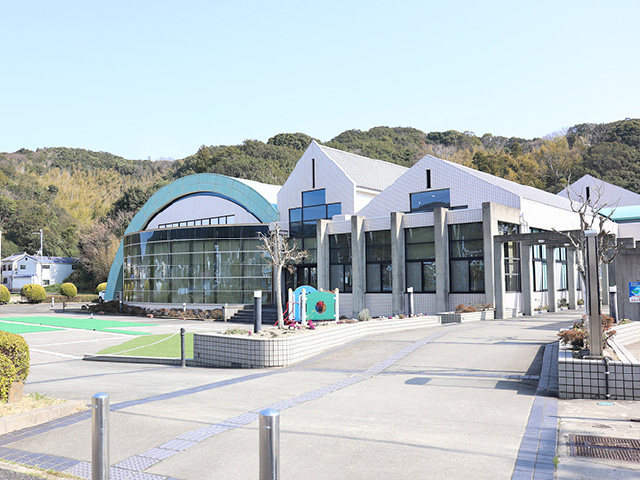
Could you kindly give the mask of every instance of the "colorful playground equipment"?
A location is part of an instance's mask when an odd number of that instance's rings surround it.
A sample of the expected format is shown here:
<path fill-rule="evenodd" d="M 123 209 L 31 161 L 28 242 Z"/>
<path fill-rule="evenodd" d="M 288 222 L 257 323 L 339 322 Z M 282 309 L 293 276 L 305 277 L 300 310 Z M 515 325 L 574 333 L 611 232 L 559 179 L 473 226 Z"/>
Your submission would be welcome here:
<path fill-rule="evenodd" d="M 318 321 L 319 320 L 339 320 L 339 291 L 336 287 L 335 291 L 319 291 L 311 286 L 305 285 L 297 288 L 293 292 L 290 288 L 288 292 L 287 313 L 287 323 L 299 322 L 305 325 L 308 320 Z"/>

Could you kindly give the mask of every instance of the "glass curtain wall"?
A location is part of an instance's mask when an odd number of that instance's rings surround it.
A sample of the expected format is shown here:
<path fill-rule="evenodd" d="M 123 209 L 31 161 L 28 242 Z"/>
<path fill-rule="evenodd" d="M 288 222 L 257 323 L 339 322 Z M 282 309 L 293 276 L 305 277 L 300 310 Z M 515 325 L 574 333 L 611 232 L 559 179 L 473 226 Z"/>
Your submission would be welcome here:
<path fill-rule="evenodd" d="M 413 287 L 414 292 L 429 293 L 434 293 L 436 290 L 436 272 L 435 249 L 434 227 L 419 227 L 405 229 L 405 250 L 406 272 L 406 287 Z"/>
<path fill-rule="evenodd" d="M 390 230 L 374 231 L 365 232 L 366 248 L 366 291 L 369 293 L 390 293 L 392 289 L 391 239 Z"/>
<path fill-rule="evenodd" d="M 449 225 L 450 272 L 450 284 L 452 293 L 484 293 L 485 288 L 484 275 L 484 260 L 483 227 L 482 223 L 461 224 Z"/>
<path fill-rule="evenodd" d="M 352 293 L 352 278 L 351 271 L 352 267 L 351 242 L 351 233 L 341 234 L 329 235 L 330 255 L 330 289 L 339 288 L 340 292 L 347 293 Z"/>
<path fill-rule="evenodd" d="M 505 292 L 517 292 L 521 291 L 520 256 L 520 247 L 519 242 L 505 242 L 503 246 L 505 281 Z M 500 222 L 498 224 L 499 235 L 514 235 L 519 233 L 519 225 Z"/>
<path fill-rule="evenodd" d="M 139 232 L 125 236 L 123 243 L 123 281 L 124 297 L 126 301 L 150 303 L 194 303 L 221 304 L 225 303 L 248 304 L 253 303 L 253 290 L 262 290 L 264 303 L 271 303 L 271 270 L 262 257 L 262 251 L 257 248 L 261 241 L 256 237 L 259 232 L 267 234 L 268 225 L 231 225 L 229 226 L 167 229 Z"/>

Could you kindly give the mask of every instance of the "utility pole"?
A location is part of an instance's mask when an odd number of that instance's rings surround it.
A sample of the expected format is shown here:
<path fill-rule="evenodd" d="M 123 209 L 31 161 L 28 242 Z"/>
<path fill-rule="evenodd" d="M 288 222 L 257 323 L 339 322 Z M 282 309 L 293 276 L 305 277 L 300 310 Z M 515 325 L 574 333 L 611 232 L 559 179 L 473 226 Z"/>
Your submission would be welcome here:
<path fill-rule="evenodd" d="M 42 228 L 37 232 L 32 232 L 32 233 L 37 235 L 38 233 L 40 236 L 40 240 L 39 261 L 36 270 L 36 276 L 37 274 L 39 284 L 42 285 L 43 281 L 42 280 L 42 268 L 43 246 L 43 230 Z M 39 273 L 38 270 L 38 266 L 39 268 Z"/>

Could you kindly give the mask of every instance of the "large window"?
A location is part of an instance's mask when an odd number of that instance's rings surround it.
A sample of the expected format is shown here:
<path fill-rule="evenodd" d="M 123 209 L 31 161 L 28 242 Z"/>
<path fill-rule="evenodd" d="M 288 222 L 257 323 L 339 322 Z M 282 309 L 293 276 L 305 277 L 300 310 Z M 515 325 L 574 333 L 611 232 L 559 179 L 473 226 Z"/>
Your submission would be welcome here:
<path fill-rule="evenodd" d="M 484 277 L 484 261 L 483 228 L 482 223 L 470 223 L 466 224 L 449 225 L 450 269 L 451 293 L 483 293 L 485 288 Z"/>
<path fill-rule="evenodd" d="M 351 254 L 351 233 L 343 234 L 329 235 L 330 253 L 330 289 L 339 288 L 340 292 L 348 293 L 352 293 L 352 286 L 351 263 L 352 259 Z"/>
<path fill-rule="evenodd" d="M 533 279 L 533 290 L 541 292 L 543 291 L 547 291 L 547 252 L 545 244 L 538 244 L 536 245 L 532 245 Z M 530 233 L 542 233 L 544 230 L 534 228 L 530 228 Z"/>
<path fill-rule="evenodd" d="M 450 208 L 450 189 L 443 189 L 441 190 L 436 190 L 420 192 L 410 194 L 410 200 L 411 212 L 432 212 L 437 207 L 441 207 Z"/>
<path fill-rule="evenodd" d="M 568 289 L 567 278 L 567 251 L 566 247 L 556 248 L 555 254 L 556 276 L 558 280 L 557 289 L 563 291 Z"/>
<path fill-rule="evenodd" d="M 414 292 L 436 292 L 436 274 L 435 251 L 434 227 L 419 227 L 413 228 L 405 229 L 405 249 L 406 271 L 406 287 L 413 287 Z"/>
<path fill-rule="evenodd" d="M 520 248 L 518 242 L 505 242 L 503 245 L 504 265 L 505 279 L 505 291 L 510 292 L 516 292 L 521 291 L 520 258 Z M 498 225 L 499 233 L 502 235 L 514 235 L 519 233 L 519 227 L 518 225 L 499 222 Z"/>
<path fill-rule="evenodd" d="M 365 232 L 366 248 L 366 261 L 367 259 L 366 272 L 367 292 L 373 293 L 388 292 L 392 292 L 392 286 L 391 282 L 392 276 L 391 253 L 391 238 L 389 229 L 384 231 L 375 231 Z"/>

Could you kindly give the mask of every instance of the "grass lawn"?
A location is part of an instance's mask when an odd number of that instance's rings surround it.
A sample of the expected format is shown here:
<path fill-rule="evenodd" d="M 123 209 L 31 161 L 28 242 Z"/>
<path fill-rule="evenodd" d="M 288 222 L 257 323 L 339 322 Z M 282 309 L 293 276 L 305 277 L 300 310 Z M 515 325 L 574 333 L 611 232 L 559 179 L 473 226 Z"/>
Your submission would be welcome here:
<path fill-rule="evenodd" d="M 117 354 L 127 356 L 168 357 L 171 358 L 180 358 L 180 334 L 164 334 L 162 335 L 150 335 L 136 338 L 115 346 L 102 350 L 97 354 Z M 193 333 L 185 333 L 186 358 L 193 358 Z"/>

